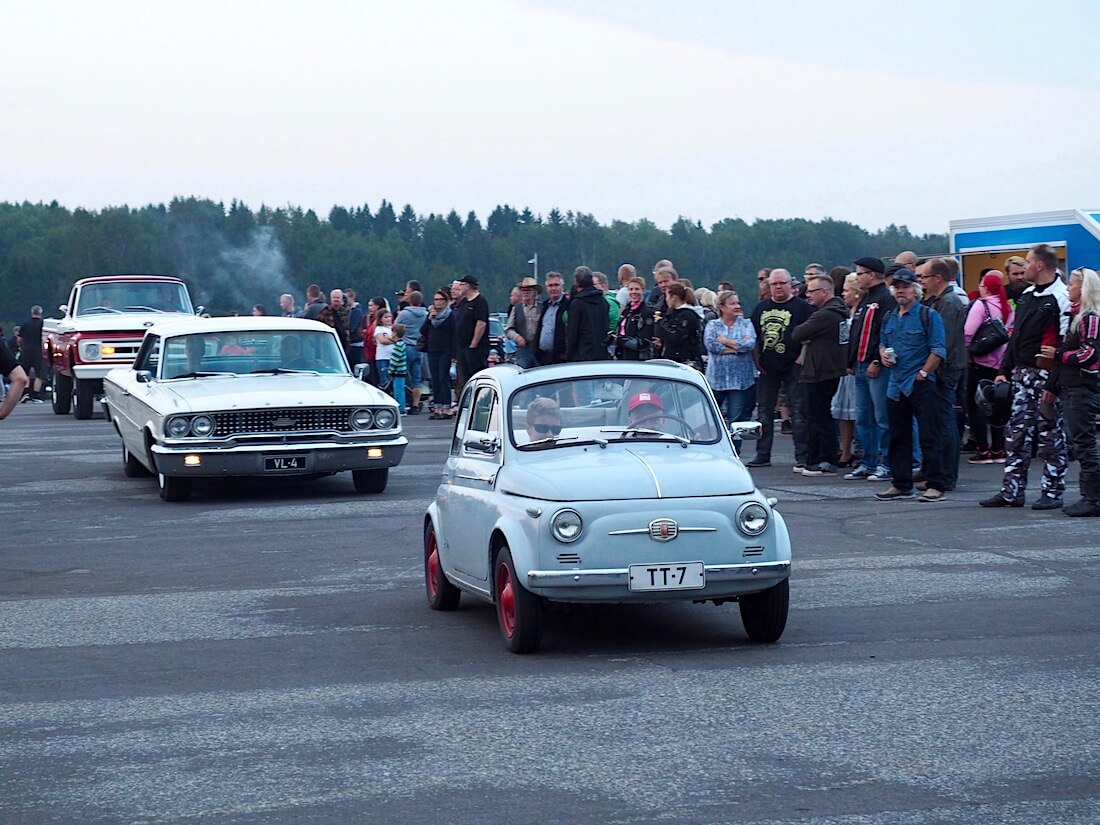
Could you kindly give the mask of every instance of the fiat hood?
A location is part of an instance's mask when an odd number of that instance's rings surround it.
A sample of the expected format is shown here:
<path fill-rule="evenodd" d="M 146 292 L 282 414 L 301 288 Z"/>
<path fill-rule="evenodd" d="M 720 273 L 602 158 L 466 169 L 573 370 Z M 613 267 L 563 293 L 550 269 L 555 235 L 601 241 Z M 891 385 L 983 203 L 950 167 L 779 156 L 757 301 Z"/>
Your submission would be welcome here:
<path fill-rule="evenodd" d="M 501 492 L 549 501 L 576 502 L 590 500 L 624 500 L 739 495 L 753 493 L 755 486 L 749 473 L 739 461 L 721 445 L 691 445 L 685 448 L 678 443 L 626 447 L 612 443 L 604 450 L 597 446 L 560 448 L 522 455 L 520 459 L 506 465 L 499 473 L 498 488 Z"/>

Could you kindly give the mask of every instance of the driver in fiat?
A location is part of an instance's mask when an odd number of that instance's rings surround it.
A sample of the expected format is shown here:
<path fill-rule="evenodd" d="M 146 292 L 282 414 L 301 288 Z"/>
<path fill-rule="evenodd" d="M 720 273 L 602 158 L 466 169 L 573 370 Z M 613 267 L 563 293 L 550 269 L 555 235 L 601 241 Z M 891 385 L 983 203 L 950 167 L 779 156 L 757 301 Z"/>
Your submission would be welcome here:
<path fill-rule="evenodd" d="M 528 407 L 526 413 L 526 431 L 530 442 L 538 441 L 557 437 L 562 432 L 562 415 L 560 407 L 556 400 L 546 397 L 537 397 Z"/>
<path fill-rule="evenodd" d="M 662 428 L 656 425 L 666 420 L 663 402 L 659 395 L 649 391 L 639 392 L 632 396 L 628 404 L 628 411 L 629 427 L 641 426 L 647 429 L 661 430 Z"/>

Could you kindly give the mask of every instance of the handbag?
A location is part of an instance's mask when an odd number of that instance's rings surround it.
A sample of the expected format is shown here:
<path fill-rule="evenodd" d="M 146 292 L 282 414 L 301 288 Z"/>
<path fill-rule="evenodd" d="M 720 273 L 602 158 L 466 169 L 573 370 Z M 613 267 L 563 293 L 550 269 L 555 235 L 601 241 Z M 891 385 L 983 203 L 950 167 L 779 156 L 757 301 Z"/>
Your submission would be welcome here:
<path fill-rule="evenodd" d="M 1009 334 L 1001 319 L 992 316 L 987 302 L 983 300 L 982 303 L 985 311 L 986 317 L 974 335 L 968 348 L 968 353 L 974 357 L 981 357 L 991 353 L 1008 342 Z"/>

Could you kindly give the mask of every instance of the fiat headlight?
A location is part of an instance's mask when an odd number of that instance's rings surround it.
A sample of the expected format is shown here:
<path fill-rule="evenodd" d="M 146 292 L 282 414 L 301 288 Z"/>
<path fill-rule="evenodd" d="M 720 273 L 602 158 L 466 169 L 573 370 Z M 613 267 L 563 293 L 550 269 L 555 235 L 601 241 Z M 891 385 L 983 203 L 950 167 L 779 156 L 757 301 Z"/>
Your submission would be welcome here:
<path fill-rule="evenodd" d="M 176 438 L 181 438 L 186 436 L 190 429 L 190 421 L 187 417 L 181 416 L 171 417 L 166 423 L 165 428 L 166 433 L 169 437 Z"/>
<path fill-rule="evenodd" d="M 212 434 L 214 430 L 214 423 L 211 417 L 206 415 L 201 415 L 194 418 L 191 422 L 191 430 L 194 435 L 198 437 L 206 437 Z"/>
<path fill-rule="evenodd" d="M 355 409 L 351 416 L 351 423 L 353 428 L 359 430 L 365 430 L 370 428 L 374 422 L 375 418 L 372 412 L 368 409 Z"/>
<path fill-rule="evenodd" d="M 767 528 L 769 521 L 769 513 L 766 507 L 757 502 L 749 502 L 739 508 L 736 519 L 738 527 L 745 535 L 755 536 L 761 533 Z"/>
<path fill-rule="evenodd" d="M 82 342 L 80 346 L 80 355 L 82 360 L 87 361 L 93 361 L 100 360 L 101 356 L 101 345 L 97 342 Z"/>
<path fill-rule="evenodd" d="M 583 530 L 583 521 L 579 513 L 571 509 L 563 509 L 554 514 L 550 522 L 550 530 L 554 538 L 563 543 L 571 543 L 580 538 Z"/>
<path fill-rule="evenodd" d="M 374 419 L 376 428 L 381 429 L 390 429 L 395 426 L 397 419 L 396 411 L 390 408 L 384 408 L 375 412 Z"/>

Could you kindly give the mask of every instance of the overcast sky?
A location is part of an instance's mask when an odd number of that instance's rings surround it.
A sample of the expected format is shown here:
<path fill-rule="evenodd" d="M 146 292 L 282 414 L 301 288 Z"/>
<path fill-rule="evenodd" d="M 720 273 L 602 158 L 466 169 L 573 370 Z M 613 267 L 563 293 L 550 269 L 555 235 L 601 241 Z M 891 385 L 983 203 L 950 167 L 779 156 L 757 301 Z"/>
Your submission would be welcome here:
<path fill-rule="evenodd" d="M 195 2 L 6 2 L 0 27 L 0 201 L 58 201 L 69 208 L 163 203 L 178 195 L 313 208 L 324 218 L 332 205 L 412 204 L 419 213 L 475 210 L 483 219 L 498 202 L 544 214 L 554 207 L 593 213 L 602 222 L 648 218 L 665 228 L 681 214 L 709 225 L 723 218 L 833 217 L 876 229 L 895 222 L 918 232 L 946 232 L 949 219 L 1100 205 L 1100 17 L 1095 0 L 1030 2 L 706 2 L 687 0 L 469 0 L 441 2 Z"/>

